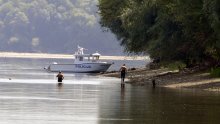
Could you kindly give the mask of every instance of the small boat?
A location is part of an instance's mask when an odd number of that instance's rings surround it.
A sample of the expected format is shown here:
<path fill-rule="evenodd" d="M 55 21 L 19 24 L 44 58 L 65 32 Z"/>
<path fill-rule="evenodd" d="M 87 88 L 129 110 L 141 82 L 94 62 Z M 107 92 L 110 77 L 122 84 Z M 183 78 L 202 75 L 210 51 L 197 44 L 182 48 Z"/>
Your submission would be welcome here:
<path fill-rule="evenodd" d="M 74 62 L 70 64 L 66 64 L 58 63 L 55 62 L 51 64 L 47 67 L 45 69 L 52 72 L 60 72 L 58 71 L 66 72 L 83 73 L 96 73 L 103 72 L 107 71 L 107 70 L 112 64 L 113 63 L 109 63 L 100 61 L 100 56 L 101 56 L 98 52 L 91 54 L 84 54 L 84 48 L 78 46 L 78 51 L 74 53 L 75 58 Z"/>

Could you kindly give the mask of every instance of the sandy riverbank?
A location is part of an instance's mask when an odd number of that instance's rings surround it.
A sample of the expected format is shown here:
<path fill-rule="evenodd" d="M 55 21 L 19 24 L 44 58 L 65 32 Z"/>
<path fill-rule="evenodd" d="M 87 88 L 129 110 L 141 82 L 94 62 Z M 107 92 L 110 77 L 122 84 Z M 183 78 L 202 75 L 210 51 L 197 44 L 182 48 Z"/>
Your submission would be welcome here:
<path fill-rule="evenodd" d="M 40 53 L 23 53 L 7 52 L 0 52 L 0 57 L 5 58 L 37 58 L 35 59 L 42 58 L 49 58 L 66 59 L 73 59 L 73 55 L 71 54 L 56 54 Z M 147 56 L 140 56 L 142 57 L 138 56 L 101 56 L 100 59 L 105 60 L 145 60 L 150 58 Z"/>
<path fill-rule="evenodd" d="M 156 82 L 156 86 L 171 88 L 198 88 L 210 91 L 220 91 L 220 78 L 212 78 L 208 73 L 204 71 L 196 72 L 180 72 L 176 70 L 177 71 L 171 71 L 167 69 L 163 68 L 163 69 L 152 70 L 146 69 L 140 69 L 129 71 L 128 70 L 127 78 L 130 80 L 126 82 L 129 83 L 133 85 L 152 85 L 152 80 L 155 80 Z M 109 73 L 103 74 L 104 76 L 119 77 L 119 72 L 115 72 L 113 73 Z"/>

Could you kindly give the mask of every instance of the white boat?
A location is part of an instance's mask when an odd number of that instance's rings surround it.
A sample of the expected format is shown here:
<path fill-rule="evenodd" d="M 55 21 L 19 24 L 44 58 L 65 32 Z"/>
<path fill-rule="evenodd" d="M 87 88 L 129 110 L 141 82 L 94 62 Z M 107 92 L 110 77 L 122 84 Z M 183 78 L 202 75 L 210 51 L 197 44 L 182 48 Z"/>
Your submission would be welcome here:
<path fill-rule="evenodd" d="M 49 70 L 47 71 L 56 72 L 60 71 L 65 72 L 83 73 L 94 73 L 103 72 L 107 71 L 107 70 L 112 64 L 113 63 L 109 63 L 100 61 L 100 57 L 101 55 L 97 52 L 93 54 L 84 54 L 84 48 L 78 46 L 78 50 L 75 54 L 75 59 L 73 63 L 69 64 L 55 63 L 51 64 L 46 68 L 45 69 Z"/>

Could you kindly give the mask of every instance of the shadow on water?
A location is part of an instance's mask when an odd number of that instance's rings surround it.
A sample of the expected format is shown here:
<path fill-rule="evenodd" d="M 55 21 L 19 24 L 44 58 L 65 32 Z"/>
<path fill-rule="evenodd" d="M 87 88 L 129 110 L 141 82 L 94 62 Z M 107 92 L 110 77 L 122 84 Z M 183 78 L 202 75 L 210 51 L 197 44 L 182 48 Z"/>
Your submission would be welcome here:
<path fill-rule="evenodd" d="M 190 89 L 191 90 L 179 89 L 180 90 L 161 88 L 153 88 L 150 86 L 143 87 L 139 87 L 127 86 L 127 88 L 125 89 L 113 91 L 115 95 L 111 95 L 110 97 L 106 98 L 102 98 L 100 102 L 99 112 L 102 119 L 98 122 L 101 124 L 106 124 L 110 123 L 119 124 L 134 124 L 139 123 L 148 124 L 201 124 L 220 123 L 220 118 L 218 117 L 220 113 L 220 93 L 213 93 L 196 90 Z M 117 93 L 119 94 L 117 98 Z M 106 100 L 103 104 L 102 102 Z"/>

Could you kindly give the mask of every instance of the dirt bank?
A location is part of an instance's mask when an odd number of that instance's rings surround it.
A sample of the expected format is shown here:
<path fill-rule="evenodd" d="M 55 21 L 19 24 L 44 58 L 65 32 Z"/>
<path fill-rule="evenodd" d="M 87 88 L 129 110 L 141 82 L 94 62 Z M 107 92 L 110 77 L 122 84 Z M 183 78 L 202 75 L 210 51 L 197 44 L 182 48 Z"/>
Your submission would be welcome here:
<path fill-rule="evenodd" d="M 220 91 L 220 78 L 212 78 L 207 71 L 187 72 L 171 71 L 169 69 L 163 68 L 161 69 L 152 70 L 146 69 L 140 69 L 132 70 L 128 71 L 127 76 L 128 79 L 130 80 L 125 83 L 129 83 L 133 85 L 152 85 L 152 80 L 155 80 L 157 86 L 172 88 L 198 88 L 211 91 Z M 109 73 L 110 72 L 101 75 L 105 76 L 116 77 L 118 77 L 119 79 L 120 74 L 119 72 L 115 72 Z"/>

